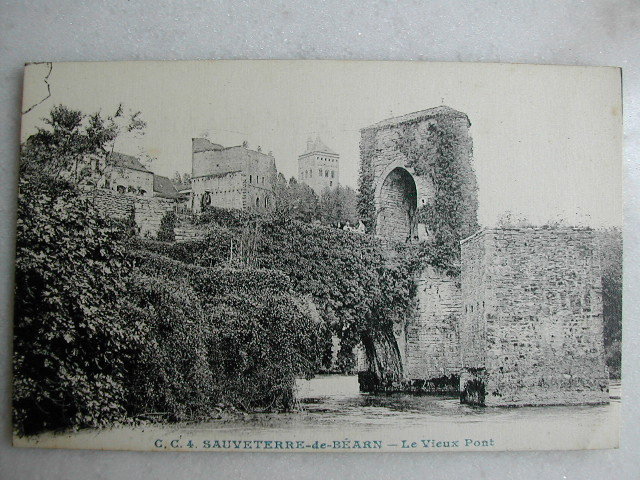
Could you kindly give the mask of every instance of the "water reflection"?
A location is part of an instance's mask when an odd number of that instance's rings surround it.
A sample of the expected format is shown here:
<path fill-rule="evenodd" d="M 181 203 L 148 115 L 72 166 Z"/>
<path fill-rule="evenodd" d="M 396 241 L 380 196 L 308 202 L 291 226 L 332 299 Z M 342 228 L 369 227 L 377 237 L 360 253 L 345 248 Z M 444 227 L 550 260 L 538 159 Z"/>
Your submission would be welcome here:
<path fill-rule="evenodd" d="M 533 420 L 544 417 L 544 421 L 565 420 L 569 417 L 577 421 L 583 417 L 596 422 L 599 416 L 605 422 L 617 407 L 609 405 L 588 406 L 521 407 L 517 408 L 491 407 L 477 407 L 461 404 L 458 397 L 408 394 L 367 394 L 359 392 L 357 378 L 352 376 L 325 375 L 308 381 L 302 380 L 298 381 L 298 398 L 303 412 L 323 424 L 344 421 L 350 424 L 391 424 L 395 426 L 429 424 L 436 422 L 458 423 L 481 422 L 508 422 L 514 420 Z M 620 383 L 612 385 L 611 391 L 612 404 L 620 403 Z"/>
<path fill-rule="evenodd" d="M 241 419 L 225 419 L 198 425 L 195 429 L 247 430 L 285 430 L 320 427 L 324 429 L 341 429 L 355 427 L 362 429 L 378 429 L 392 426 L 394 430 L 432 425 L 436 423 L 463 424 L 486 422 L 493 424 L 509 423 L 523 425 L 533 422 L 537 424 L 553 424 L 560 429 L 563 425 L 616 423 L 619 412 L 620 384 L 611 386 L 611 404 L 596 406 L 565 406 L 509 408 L 501 407 L 474 407 L 461 404 L 457 397 L 407 394 L 368 394 L 359 392 L 357 376 L 321 375 L 309 381 L 297 380 L 298 411 L 284 414 L 267 413 L 246 415 Z"/>

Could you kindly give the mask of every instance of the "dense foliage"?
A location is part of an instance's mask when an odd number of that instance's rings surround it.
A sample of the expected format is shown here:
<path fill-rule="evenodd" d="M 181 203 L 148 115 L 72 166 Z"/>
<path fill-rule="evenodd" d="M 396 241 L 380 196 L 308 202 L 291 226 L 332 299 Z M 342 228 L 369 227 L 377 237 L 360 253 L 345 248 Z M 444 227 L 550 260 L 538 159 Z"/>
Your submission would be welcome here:
<path fill-rule="evenodd" d="M 292 408 L 294 380 L 299 376 L 311 376 L 317 369 L 317 325 L 312 319 L 305 302 L 291 294 L 288 278 L 278 271 L 250 269 L 213 269 L 189 265 L 143 250 L 131 252 L 136 268 L 127 299 L 131 318 L 147 326 L 142 349 L 137 354 L 135 367 L 136 377 L 131 379 L 130 402 L 133 414 L 140 415 L 150 412 L 162 412 L 174 419 L 209 416 L 215 409 L 268 410 L 284 410 Z"/>
<path fill-rule="evenodd" d="M 140 344 L 139 326 L 121 314 L 119 300 L 125 291 L 125 278 L 129 273 L 130 265 L 125 255 L 123 228 L 109 220 L 100 217 L 89 201 L 82 199 L 73 190 L 61 191 L 54 197 L 37 189 L 24 178 L 20 183 L 18 204 L 14 336 L 14 418 L 17 429 L 24 433 L 68 426 L 100 426 L 125 417 L 124 391 L 125 362 L 131 351 Z"/>
<path fill-rule="evenodd" d="M 604 340 L 607 366 L 611 377 L 620 379 L 621 374 L 622 326 L 622 271 L 623 259 L 622 236 L 620 229 L 610 229 L 599 232 L 600 248 L 602 260 L 603 315 L 604 323 Z"/>
<path fill-rule="evenodd" d="M 455 266 L 459 259 L 460 251 L 460 241 L 478 230 L 477 215 L 477 189 L 465 142 L 469 140 L 463 136 L 457 135 L 450 125 L 435 123 L 429 125 L 425 131 L 418 129 L 412 124 L 403 124 L 395 146 L 406 157 L 406 165 L 414 170 L 416 175 L 429 178 L 435 194 L 417 209 L 415 222 L 425 224 L 429 235 L 429 241 L 425 242 L 419 253 L 428 263 L 437 266 L 445 266 L 445 269 L 457 273 Z"/>
<path fill-rule="evenodd" d="M 364 223 L 367 233 L 373 234 L 376 230 L 375 184 L 374 186 L 375 175 L 372 162 L 376 154 L 375 135 L 375 130 L 366 130 L 362 132 L 360 144 L 360 159 L 358 183 L 357 209 L 359 218 Z"/>
<path fill-rule="evenodd" d="M 396 246 L 404 253 L 395 253 L 393 262 L 387 259 L 388 250 L 375 238 L 334 228 L 281 218 L 264 218 L 242 212 L 210 208 L 203 216 L 211 223 L 207 240 L 170 245 L 144 240 L 145 248 L 181 261 L 204 266 L 239 265 L 247 264 L 260 268 L 272 268 L 283 272 L 290 278 L 293 290 L 298 294 L 312 299 L 322 319 L 325 347 L 331 341 L 326 335 L 335 334 L 341 339 L 340 367 L 344 370 L 351 368 L 353 359 L 352 348 L 359 341 L 363 332 L 389 330 L 395 320 L 401 318 L 411 304 L 413 294 L 412 269 L 416 267 L 412 260 L 416 256 L 408 254 L 411 246 Z M 323 358 L 327 367 L 328 355 Z"/>
<path fill-rule="evenodd" d="M 273 213 L 276 217 L 302 221 L 309 223 L 318 222 L 326 225 L 349 224 L 354 225 L 358 224 L 358 217 L 355 192 L 351 187 L 339 185 L 335 188 L 327 189 L 317 195 L 311 187 L 305 183 L 300 183 L 293 177 L 287 182 L 282 174 L 278 174 L 274 184 L 275 206 Z"/>
<path fill-rule="evenodd" d="M 30 434 L 43 430 L 70 427 L 102 426 L 156 414 L 172 419 L 203 417 L 223 408 L 249 411 L 291 409 L 295 377 L 308 376 L 318 370 L 320 325 L 314 319 L 312 303 L 294 293 L 289 279 L 283 272 L 246 267 L 230 268 L 218 261 L 216 269 L 190 265 L 140 248 L 145 241 L 130 239 L 126 224 L 105 219 L 76 190 L 60 191 L 54 199 L 22 180 L 19 200 L 16 275 L 14 394 L 14 426 L 19 433 Z M 179 246 L 172 243 L 147 241 L 150 247 L 162 245 L 166 248 Z"/>

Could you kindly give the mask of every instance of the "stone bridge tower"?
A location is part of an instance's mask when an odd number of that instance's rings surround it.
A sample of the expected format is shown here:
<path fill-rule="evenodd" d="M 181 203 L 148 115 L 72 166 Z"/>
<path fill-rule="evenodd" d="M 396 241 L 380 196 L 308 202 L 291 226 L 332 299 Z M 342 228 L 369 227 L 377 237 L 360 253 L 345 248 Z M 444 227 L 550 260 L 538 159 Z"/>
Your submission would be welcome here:
<path fill-rule="evenodd" d="M 464 177 L 460 197 L 464 219 L 460 234 L 462 238 L 477 231 L 477 189 L 475 175 L 472 168 L 472 140 L 469 134 L 470 122 L 466 114 L 445 106 L 433 108 L 382 121 L 361 130 L 361 173 L 360 186 L 370 191 L 370 199 L 373 203 L 369 216 L 369 231 L 385 238 L 403 242 L 421 240 L 434 233 L 434 227 L 416 222 L 415 214 L 420 207 L 427 205 L 434 196 L 436 189 L 442 187 L 425 166 L 438 152 L 440 145 L 436 145 L 430 132 L 436 128 L 452 139 L 452 153 L 455 163 L 450 172 Z"/>
<path fill-rule="evenodd" d="M 448 238 L 453 248 L 459 249 L 459 240 L 477 231 L 477 187 L 472 165 L 472 142 L 469 132 L 470 123 L 467 115 L 446 106 L 442 106 L 384 120 L 361 130 L 360 212 L 369 231 L 387 242 L 413 243 Z M 459 324 L 462 308 L 459 277 L 426 265 L 416 277 L 417 295 L 414 312 L 394 327 L 393 339 L 389 338 L 386 346 L 363 338 L 368 371 L 360 376 L 363 390 L 390 389 L 457 392 L 460 369 L 459 342 Z M 441 232 L 442 222 L 429 223 L 422 213 L 444 199 L 455 203 L 456 221 L 450 222 L 449 231 Z M 388 357 L 398 355 L 399 362 Z M 448 188 L 449 192 L 443 196 L 442 191 Z M 453 183 L 449 181 L 454 175 L 456 179 Z"/>
<path fill-rule="evenodd" d="M 364 332 L 362 339 L 366 355 L 365 370 L 359 374 L 362 390 L 396 390 L 459 394 L 463 402 L 481 405 L 521 405 L 596 404 L 609 402 L 608 381 L 603 340 L 603 318 L 600 262 L 594 232 L 587 228 L 534 227 L 486 229 L 478 232 L 476 182 L 471 164 L 472 146 L 467 115 L 447 107 L 438 107 L 383 121 L 361 130 L 360 214 L 365 218 L 370 232 L 376 234 L 391 248 L 396 242 L 418 244 L 402 251 L 429 253 L 414 276 L 416 291 L 413 310 L 394 322 L 393 331 Z M 392 252 L 398 249 L 388 248 L 387 262 L 397 261 Z"/>

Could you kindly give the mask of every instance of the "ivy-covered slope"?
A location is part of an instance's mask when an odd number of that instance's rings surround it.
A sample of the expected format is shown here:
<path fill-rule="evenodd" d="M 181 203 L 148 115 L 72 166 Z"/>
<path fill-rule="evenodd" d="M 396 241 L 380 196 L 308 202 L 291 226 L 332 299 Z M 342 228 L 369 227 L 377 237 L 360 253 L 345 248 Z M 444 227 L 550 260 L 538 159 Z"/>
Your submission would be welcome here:
<path fill-rule="evenodd" d="M 107 426 L 143 417 L 177 419 L 207 418 L 221 410 L 285 410 L 293 407 L 293 390 L 295 377 L 312 375 L 318 368 L 319 327 L 309 303 L 295 293 L 290 280 L 283 272 L 242 265 L 195 266 L 152 252 L 127 236 L 127 226 L 105 218 L 73 188 L 58 191 L 40 190 L 24 179 L 20 183 L 18 210 L 14 331 L 14 390 L 13 405 L 14 429 L 20 434 L 32 434 L 45 430 Z"/>
<path fill-rule="evenodd" d="M 412 255 L 396 255 L 396 261 L 390 263 L 386 258 L 386 246 L 372 236 L 343 231 L 335 228 L 289 220 L 254 217 L 241 212 L 209 211 L 209 233 L 207 239 L 188 243 L 170 244 L 141 240 L 145 248 L 184 262 L 208 266 L 233 265 L 249 265 L 255 268 L 268 268 L 283 272 L 290 280 L 293 291 L 312 300 L 320 315 L 327 335 L 334 333 L 342 339 L 341 368 L 348 370 L 352 365 L 351 348 L 361 340 L 363 333 L 390 331 L 393 322 L 403 317 L 411 306 L 414 290 L 412 270 L 415 266 Z M 405 252 L 411 247 L 397 246 Z M 325 355 L 325 367 L 328 359 Z"/>

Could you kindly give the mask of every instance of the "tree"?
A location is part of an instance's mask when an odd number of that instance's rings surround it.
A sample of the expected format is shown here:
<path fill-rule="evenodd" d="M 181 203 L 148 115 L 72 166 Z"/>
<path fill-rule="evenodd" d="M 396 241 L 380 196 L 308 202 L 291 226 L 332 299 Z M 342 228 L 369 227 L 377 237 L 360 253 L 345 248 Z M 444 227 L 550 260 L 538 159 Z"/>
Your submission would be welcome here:
<path fill-rule="evenodd" d="M 321 195 L 319 200 L 318 211 L 318 216 L 321 221 L 326 224 L 333 225 L 339 223 L 343 224 L 348 222 L 353 225 L 357 223 L 358 219 L 356 192 L 351 188 L 347 186 L 339 186 L 332 189 L 325 189 Z"/>
<path fill-rule="evenodd" d="M 87 115 L 78 110 L 71 109 L 63 105 L 57 105 L 52 108 L 48 117 L 42 119 L 46 127 L 38 127 L 36 133 L 30 136 L 22 146 L 21 151 L 19 169 L 21 176 L 29 175 L 31 188 L 36 188 L 44 182 L 48 184 L 50 191 L 81 183 L 95 185 L 100 177 L 105 173 L 106 157 L 114 149 L 116 140 L 121 134 L 142 132 L 146 125 L 140 117 L 140 112 L 126 113 L 123 106 L 119 105 L 114 115 L 104 117 L 100 112 Z"/>
<path fill-rule="evenodd" d="M 275 205 L 275 215 L 306 222 L 310 222 L 317 219 L 318 198 L 314 191 L 306 184 L 297 182 L 297 180 L 292 176 L 288 183 L 282 174 L 278 174 L 274 183 Z"/>
<path fill-rule="evenodd" d="M 174 184 L 175 185 L 189 185 L 191 178 L 191 174 L 187 172 L 181 174 L 180 172 L 176 171 L 175 171 L 173 176 L 171 180 Z"/>

